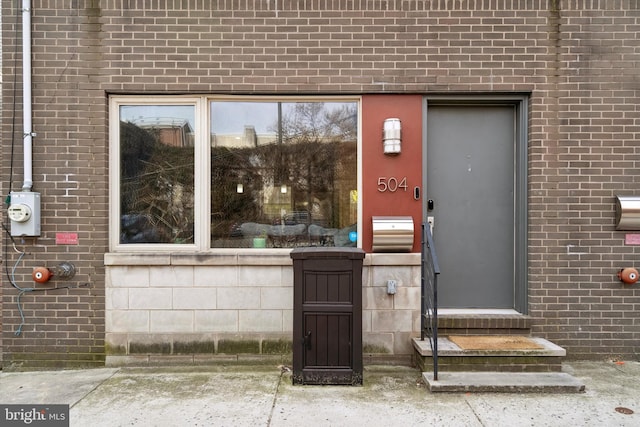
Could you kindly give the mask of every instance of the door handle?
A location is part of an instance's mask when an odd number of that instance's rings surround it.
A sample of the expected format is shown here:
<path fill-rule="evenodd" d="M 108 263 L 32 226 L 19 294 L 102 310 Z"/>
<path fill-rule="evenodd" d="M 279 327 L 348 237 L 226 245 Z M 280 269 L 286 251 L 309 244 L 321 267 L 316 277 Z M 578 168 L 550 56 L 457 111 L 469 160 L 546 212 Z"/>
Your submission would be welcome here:
<path fill-rule="evenodd" d="M 311 331 L 308 331 L 306 335 L 304 335 L 303 340 L 303 345 L 306 349 L 307 350 L 311 350 Z"/>

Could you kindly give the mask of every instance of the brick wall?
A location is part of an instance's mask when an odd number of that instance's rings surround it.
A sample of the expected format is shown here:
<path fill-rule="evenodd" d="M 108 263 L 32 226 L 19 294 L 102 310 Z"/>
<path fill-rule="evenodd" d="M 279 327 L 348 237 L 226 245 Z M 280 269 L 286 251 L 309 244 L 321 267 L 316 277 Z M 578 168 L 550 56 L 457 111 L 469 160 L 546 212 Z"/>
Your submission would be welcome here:
<path fill-rule="evenodd" d="M 53 280 L 51 285 L 60 289 L 43 291 L 44 287 L 20 295 L 5 273 L 2 283 L 3 364 L 5 368 L 101 365 L 104 361 L 104 272 L 103 255 L 107 247 L 107 180 L 106 106 L 103 92 L 98 90 L 100 70 L 95 68 L 99 47 L 98 27 L 92 24 L 96 17 L 87 15 L 77 2 L 33 2 L 33 128 L 37 135 L 33 141 L 34 164 L 34 191 L 42 193 L 42 234 L 40 238 L 16 238 L 16 249 L 25 252 L 21 259 L 9 240 L 3 235 L 5 267 L 10 271 L 15 267 L 15 285 L 23 289 L 32 288 L 31 271 L 36 266 L 53 267 L 64 261 L 72 262 L 78 270 L 73 280 Z M 3 1 L 3 75 L 8 76 L 3 84 L 2 143 L 2 179 L 3 199 L 11 190 L 20 191 L 23 182 L 22 155 L 21 15 L 16 10 L 17 2 Z M 79 245 L 56 245 L 56 233 L 77 233 Z M 15 66 L 19 69 L 16 86 L 13 78 Z M 23 310 L 24 324 L 21 328 L 20 306 Z"/>
<path fill-rule="evenodd" d="M 3 354 L 2 350 L 3 346 L 2 338 L 3 334 L 2 318 L 3 304 L 3 293 L 2 286 L 0 286 L 0 366 L 2 366 Z M 2 66 L 2 44 L 0 41 L 0 70 Z M 2 96 L 0 96 L 0 117 L 2 117 L 2 111 L 3 107 L 2 100 Z M 2 30 L 2 8 L 0 8 L 0 33 Z M 4 73 L 0 72 L 0 94 L 2 90 L 2 77 Z M 3 147 L 0 143 L 0 159 L 2 159 L 3 153 Z M 0 179 L 0 189 L 6 188 L 2 184 L 3 179 Z M 2 214 L 0 214 L 0 218 L 4 218 Z M 3 190 L 0 194 L 4 194 Z M 0 284 L 2 284 L 2 280 L 0 280 Z"/>
<path fill-rule="evenodd" d="M 614 276 L 617 269 L 637 261 L 640 247 L 624 245 L 624 233 L 614 231 L 614 194 L 637 194 L 640 186 L 638 105 L 640 2 L 636 0 L 412 0 L 309 0 L 305 1 L 183 0 L 106 0 L 100 1 L 44 0 L 33 3 L 34 155 L 34 190 L 43 193 L 43 237 L 16 242 L 26 254 L 16 268 L 16 283 L 29 286 L 32 266 L 66 261 L 75 262 L 79 273 L 60 290 L 26 293 L 21 297 L 26 321 L 20 336 L 13 336 L 20 323 L 16 292 L 3 276 L 2 297 L 2 350 L 5 366 L 43 366 L 103 362 L 105 276 L 103 255 L 107 250 L 108 161 L 107 98 L 112 93 L 338 94 L 343 93 L 487 93 L 514 92 L 530 94 L 529 143 L 529 302 L 534 332 L 565 346 L 573 357 L 593 358 L 608 355 L 634 356 L 640 343 L 639 287 L 623 287 Z M 21 187 L 21 100 L 15 99 L 13 76 L 21 25 L 14 1 L 3 0 L 2 195 Z M 78 245 L 56 245 L 56 232 L 78 233 Z M 13 267 L 19 257 L 9 243 L 4 266 Z M 11 141 L 17 146 L 11 172 Z"/>

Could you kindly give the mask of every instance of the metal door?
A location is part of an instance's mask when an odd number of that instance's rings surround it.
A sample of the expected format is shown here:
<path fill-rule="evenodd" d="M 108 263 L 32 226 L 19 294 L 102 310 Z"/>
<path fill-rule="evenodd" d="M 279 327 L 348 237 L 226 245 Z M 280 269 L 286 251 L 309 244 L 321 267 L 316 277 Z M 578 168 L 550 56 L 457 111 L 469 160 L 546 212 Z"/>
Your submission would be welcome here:
<path fill-rule="evenodd" d="M 429 105 L 427 111 L 426 164 L 428 217 L 433 223 L 433 234 L 441 271 L 439 278 L 439 306 L 445 308 L 513 309 L 515 293 L 514 260 L 516 247 L 514 237 L 515 215 L 514 185 L 515 179 L 515 134 L 516 108 L 509 105 Z"/>

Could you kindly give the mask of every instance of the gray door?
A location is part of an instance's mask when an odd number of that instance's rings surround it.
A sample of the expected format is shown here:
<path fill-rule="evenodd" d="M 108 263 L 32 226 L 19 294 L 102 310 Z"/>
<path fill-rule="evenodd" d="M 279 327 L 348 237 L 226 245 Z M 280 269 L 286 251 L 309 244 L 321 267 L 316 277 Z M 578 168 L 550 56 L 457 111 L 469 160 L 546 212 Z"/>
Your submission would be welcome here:
<path fill-rule="evenodd" d="M 433 222 L 433 235 L 441 272 L 438 281 L 438 294 L 439 306 L 445 308 L 483 308 L 513 309 L 515 305 L 514 253 L 515 249 L 514 237 L 515 205 L 514 200 L 515 162 L 514 158 L 516 109 L 512 106 L 494 105 L 459 106 L 430 104 L 427 109 L 426 168 L 427 185 L 426 200 L 433 200 L 433 208 L 426 213 Z"/>

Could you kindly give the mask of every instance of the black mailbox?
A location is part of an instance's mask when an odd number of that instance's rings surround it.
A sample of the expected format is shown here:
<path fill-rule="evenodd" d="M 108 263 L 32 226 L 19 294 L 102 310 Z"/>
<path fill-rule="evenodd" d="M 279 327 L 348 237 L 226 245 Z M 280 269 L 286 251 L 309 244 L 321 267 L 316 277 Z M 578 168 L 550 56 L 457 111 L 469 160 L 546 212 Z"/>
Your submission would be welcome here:
<path fill-rule="evenodd" d="M 294 275 L 293 354 L 293 384 L 363 385 L 362 339 L 362 267 L 365 254 L 361 249 L 332 247 L 319 248 L 295 248 L 291 253 Z"/>

